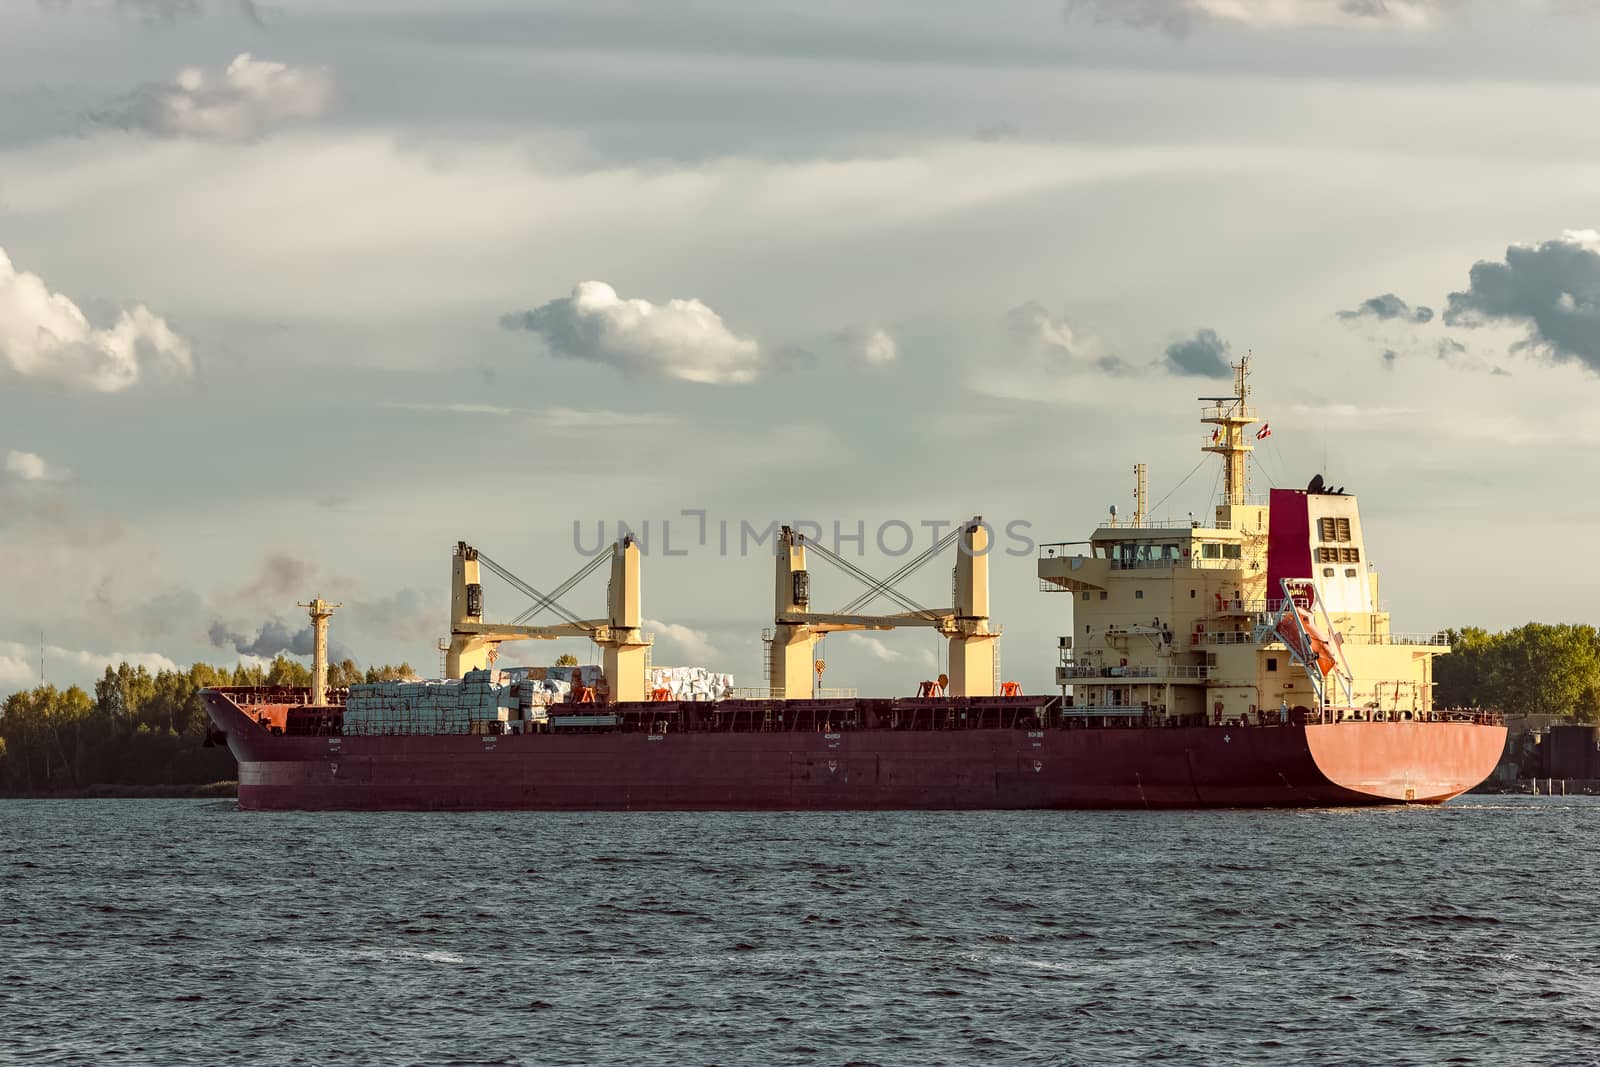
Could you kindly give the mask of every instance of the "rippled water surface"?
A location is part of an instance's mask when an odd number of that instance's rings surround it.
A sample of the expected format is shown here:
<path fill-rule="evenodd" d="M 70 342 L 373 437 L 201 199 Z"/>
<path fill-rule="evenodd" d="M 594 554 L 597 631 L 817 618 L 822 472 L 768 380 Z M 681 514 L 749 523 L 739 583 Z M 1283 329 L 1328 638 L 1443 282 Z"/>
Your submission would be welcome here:
<path fill-rule="evenodd" d="M 1600 1063 L 1600 800 L 1468 797 L 1436 810 L 1175 813 L 753 814 L 253 814 L 218 801 L 0 801 L 0 1060 L 30 1064 L 1069 1063 L 1148 1060 L 1177 1063 Z"/>

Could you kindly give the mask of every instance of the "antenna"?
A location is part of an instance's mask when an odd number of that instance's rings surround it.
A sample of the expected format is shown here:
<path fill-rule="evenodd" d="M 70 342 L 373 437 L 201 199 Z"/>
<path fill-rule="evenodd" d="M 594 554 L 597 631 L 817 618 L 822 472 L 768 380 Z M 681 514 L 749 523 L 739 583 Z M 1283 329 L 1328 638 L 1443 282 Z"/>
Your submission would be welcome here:
<path fill-rule="evenodd" d="M 40 638 L 40 686 L 43 687 L 45 683 L 45 632 L 41 627 Z"/>

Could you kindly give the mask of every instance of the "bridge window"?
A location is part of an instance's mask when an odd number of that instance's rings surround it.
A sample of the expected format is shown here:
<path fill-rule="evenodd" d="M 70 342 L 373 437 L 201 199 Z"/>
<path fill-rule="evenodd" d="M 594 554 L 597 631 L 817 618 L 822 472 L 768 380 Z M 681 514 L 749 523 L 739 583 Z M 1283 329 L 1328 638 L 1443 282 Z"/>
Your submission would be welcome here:
<path fill-rule="evenodd" d="M 1082 595 L 1082 600 L 1087 601 L 1091 599 L 1091 595 L 1089 591 L 1084 591 Z"/>
<path fill-rule="evenodd" d="M 1135 599 L 1143 599 L 1144 593 L 1142 589 L 1138 590 L 1135 590 Z"/>
<path fill-rule="evenodd" d="M 1278 672 L 1278 661 L 1277 657 L 1268 657 L 1266 661 L 1266 668 L 1268 672 Z"/>

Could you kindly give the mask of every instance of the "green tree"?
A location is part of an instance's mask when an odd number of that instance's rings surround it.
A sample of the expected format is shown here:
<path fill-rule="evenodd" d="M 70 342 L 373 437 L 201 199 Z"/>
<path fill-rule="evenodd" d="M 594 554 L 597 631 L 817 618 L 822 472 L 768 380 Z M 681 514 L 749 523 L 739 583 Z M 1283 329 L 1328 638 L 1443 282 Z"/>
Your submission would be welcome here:
<path fill-rule="evenodd" d="M 389 665 L 369 667 L 365 673 L 365 682 L 369 684 L 388 681 L 412 681 L 418 679 L 418 675 L 408 663 L 403 662 L 397 666 Z"/>
<path fill-rule="evenodd" d="M 570 653 L 563 653 L 556 658 L 554 665 L 564 667 L 574 667 L 579 665 L 579 661 L 575 655 Z"/>
<path fill-rule="evenodd" d="M 84 729 L 95 709 L 95 702 L 78 686 L 60 690 L 48 685 L 13 694 L 5 700 L 0 725 L 0 740 L 4 741 L 7 754 L 3 765 L 4 783 L 9 788 L 42 789 L 78 786 L 81 782 L 80 770 L 86 738 L 94 737 L 94 731 Z"/>
<path fill-rule="evenodd" d="M 1480 706 L 1517 714 L 1545 714 L 1578 717 L 1587 721 L 1600 721 L 1600 632 L 1590 625 L 1531 623 L 1495 634 L 1475 627 L 1449 631 L 1452 653 L 1435 663 L 1436 702 L 1443 706 Z"/>
<path fill-rule="evenodd" d="M 265 684 L 265 671 L 259 666 L 248 666 L 241 662 L 234 667 L 229 684 L 236 686 L 259 686 Z"/>
<path fill-rule="evenodd" d="M 310 670 L 303 664 L 280 653 L 267 669 L 264 684 L 271 686 L 308 686 L 312 683 Z"/>
<path fill-rule="evenodd" d="M 115 668 L 107 667 L 102 677 L 95 685 L 95 702 L 98 712 L 110 722 L 130 732 L 137 727 L 141 709 L 154 695 L 154 680 L 143 666 L 133 667 L 125 662 Z"/>
<path fill-rule="evenodd" d="M 339 662 L 329 665 L 328 683 L 331 688 L 344 688 L 363 681 L 363 674 L 360 668 L 352 659 L 347 658 Z"/>

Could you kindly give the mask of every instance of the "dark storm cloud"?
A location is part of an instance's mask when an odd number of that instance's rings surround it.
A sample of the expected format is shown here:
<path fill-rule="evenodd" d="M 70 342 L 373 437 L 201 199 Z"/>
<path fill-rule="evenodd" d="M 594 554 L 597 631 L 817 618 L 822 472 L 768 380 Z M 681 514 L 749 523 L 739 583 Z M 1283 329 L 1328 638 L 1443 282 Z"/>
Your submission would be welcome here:
<path fill-rule="evenodd" d="M 1450 326 L 1475 327 L 1497 324 L 1514 324 L 1526 327 L 1529 337 L 1515 347 L 1541 349 L 1558 361 L 1575 361 L 1600 373 L 1600 254 L 1590 233 L 1572 234 L 1534 246 L 1508 246 L 1504 261 L 1479 261 L 1470 269 L 1468 290 L 1450 293 L 1443 319 Z"/>
<path fill-rule="evenodd" d="M 295 631 L 279 620 L 267 620 L 254 635 L 236 632 L 220 620 L 212 622 L 208 630 L 208 635 L 213 645 L 222 648 L 232 647 L 239 654 L 270 658 L 283 654 L 311 656 L 315 637 L 309 625 Z M 329 657 L 333 662 L 351 657 L 350 650 L 340 642 L 329 638 Z"/>
<path fill-rule="evenodd" d="M 1215 378 L 1227 378 L 1233 373 L 1228 358 L 1232 347 L 1212 329 L 1203 328 L 1193 338 L 1173 343 L 1165 350 L 1165 366 L 1168 371 L 1176 375 Z"/>
<path fill-rule="evenodd" d="M 1369 318 L 1386 321 L 1398 319 L 1419 324 L 1430 322 L 1434 316 L 1433 310 L 1425 305 L 1413 307 L 1393 293 L 1386 293 L 1365 300 L 1354 309 L 1338 311 L 1337 316 L 1342 320 Z"/>

